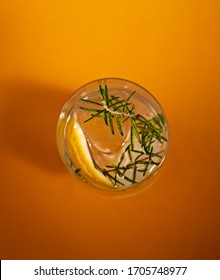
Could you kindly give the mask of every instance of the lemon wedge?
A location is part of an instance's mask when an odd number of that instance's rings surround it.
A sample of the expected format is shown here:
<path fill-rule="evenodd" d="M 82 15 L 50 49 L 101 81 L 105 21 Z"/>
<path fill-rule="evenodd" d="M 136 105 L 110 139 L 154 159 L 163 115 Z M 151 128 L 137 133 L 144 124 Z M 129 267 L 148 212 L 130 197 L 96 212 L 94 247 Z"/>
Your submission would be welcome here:
<path fill-rule="evenodd" d="M 114 189 L 115 187 L 112 182 L 103 175 L 95 166 L 89 150 L 88 144 L 84 133 L 77 120 L 75 112 L 74 114 L 69 120 L 67 124 L 66 131 L 66 147 L 74 167 L 76 170 L 79 169 L 79 175 L 92 185 L 98 188 L 105 189 L 110 189 L 108 188 Z"/>

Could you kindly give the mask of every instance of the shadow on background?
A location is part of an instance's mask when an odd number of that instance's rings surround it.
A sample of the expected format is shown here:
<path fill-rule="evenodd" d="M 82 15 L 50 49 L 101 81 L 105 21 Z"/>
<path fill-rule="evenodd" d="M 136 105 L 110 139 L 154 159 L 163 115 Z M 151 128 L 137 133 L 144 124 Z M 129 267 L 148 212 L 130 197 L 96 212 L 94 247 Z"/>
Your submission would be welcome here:
<path fill-rule="evenodd" d="M 5 97 L 5 107 L 2 121 L 3 123 L 3 129 L 2 134 L 4 138 L 4 142 L 5 148 L 8 148 L 26 158 L 35 164 L 52 172 L 62 172 L 65 170 L 56 148 L 56 125 L 59 113 L 65 101 L 71 93 L 64 89 L 59 89 L 44 85 L 41 85 L 29 82 L 15 82 L 13 81 L 4 85 Z"/>

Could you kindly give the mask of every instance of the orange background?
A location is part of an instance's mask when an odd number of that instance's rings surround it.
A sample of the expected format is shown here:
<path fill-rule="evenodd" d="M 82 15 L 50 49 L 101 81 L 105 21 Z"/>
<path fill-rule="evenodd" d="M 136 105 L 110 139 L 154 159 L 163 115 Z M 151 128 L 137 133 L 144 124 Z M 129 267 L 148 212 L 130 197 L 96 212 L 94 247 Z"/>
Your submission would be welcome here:
<path fill-rule="evenodd" d="M 1 26 L 0 47 L 1 58 L 0 89 L 0 136 L 1 158 L 0 164 L 1 184 L 0 212 L 1 218 L 0 243 L 0 259 L 220 259 L 220 189 L 219 152 L 220 128 L 219 124 L 220 84 L 220 4 L 218 0 L 155 1 L 143 0 L 131 1 L 125 0 L 83 1 L 2 0 L 1 4 L 0 17 Z M 75 90 L 84 84 L 95 79 L 108 76 L 128 79 L 140 84 L 152 92 L 162 105 L 168 117 L 171 133 L 170 149 L 164 171 L 152 187 L 142 193 L 132 197 L 119 199 L 112 199 L 95 194 L 89 191 L 70 174 L 61 161 L 57 152 L 55 138 L 56 121 L 61 108 L 68 96 Z"/>

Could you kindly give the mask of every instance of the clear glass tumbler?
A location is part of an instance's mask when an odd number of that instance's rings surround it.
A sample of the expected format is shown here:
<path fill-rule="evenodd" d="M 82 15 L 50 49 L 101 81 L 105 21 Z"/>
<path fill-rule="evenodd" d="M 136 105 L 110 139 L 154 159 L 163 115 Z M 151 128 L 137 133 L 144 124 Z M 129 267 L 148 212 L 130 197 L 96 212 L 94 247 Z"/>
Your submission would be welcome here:
<path fill-rule="evenodd" d="M 132 192 L 146 189 L 161 167 L 166 157 L 169 143 L 169 129 L 166 116 L 161 106 L 154 96 L 141 86 L 133 82 L 127 80 L 115 78 L 106 78 L 93 81 L 83 86 L 73 93 L 63 106 L 58 119 L 57 130 L 57 144 L 59 153 L 64 163 L 71 172 L 88 187 L 116 194 L 117 193 Z"/>

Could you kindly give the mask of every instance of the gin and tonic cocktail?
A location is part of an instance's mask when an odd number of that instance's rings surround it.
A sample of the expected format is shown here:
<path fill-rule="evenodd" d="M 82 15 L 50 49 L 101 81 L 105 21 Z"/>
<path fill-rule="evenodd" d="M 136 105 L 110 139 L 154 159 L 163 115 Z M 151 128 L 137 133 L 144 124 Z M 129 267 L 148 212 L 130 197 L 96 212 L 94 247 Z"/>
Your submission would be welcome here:
<path fill-rule="evenodd" d="M 157 100 L 147 90 L 133 82 L 121 79 L 108 78 L 94 81 L 85 85 L 75 92 L 66 102 L 60 114 L 57 129 L 57 137 L 58 149 L 62 159 L 69 170 L 81 180 L 90 186 L 101 190 L 117 192 L 140 188 L 144 188 L 148 180 L 155 175 L 165 159 L 167 153 L 169 138 L 169 131 L 166 117 L 164 112 Z M 140 184 L 144 180 L 145 184 Z"/>

